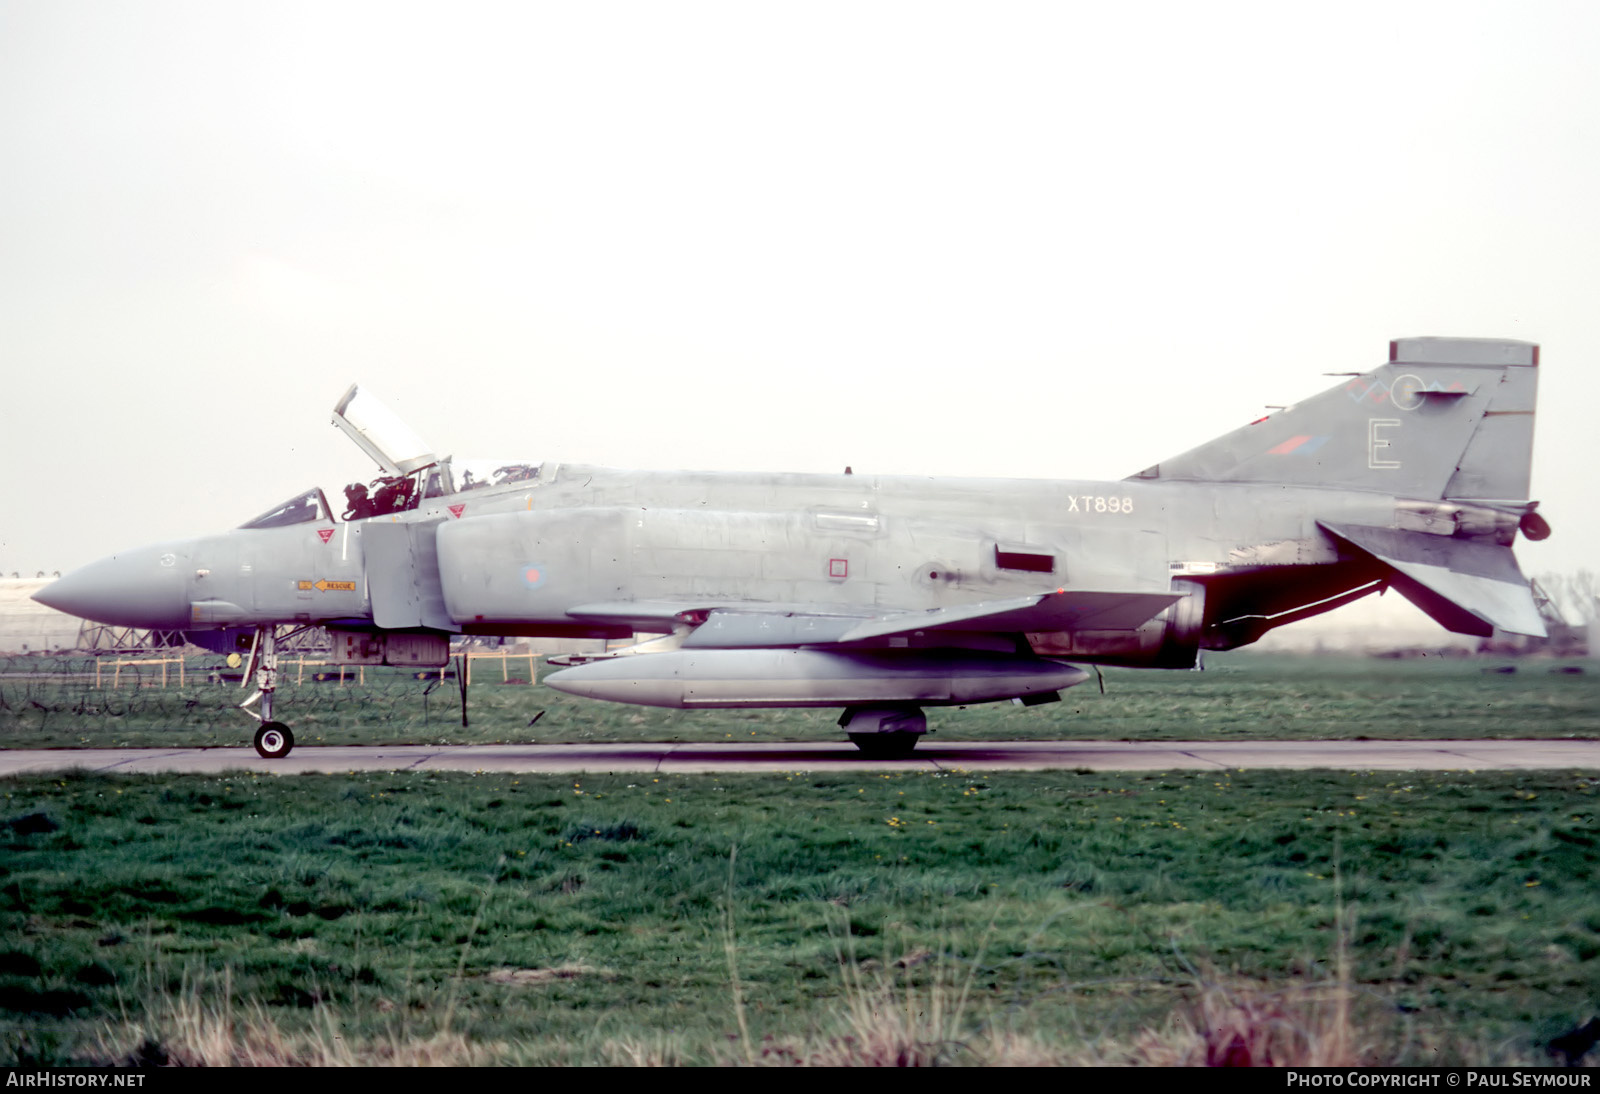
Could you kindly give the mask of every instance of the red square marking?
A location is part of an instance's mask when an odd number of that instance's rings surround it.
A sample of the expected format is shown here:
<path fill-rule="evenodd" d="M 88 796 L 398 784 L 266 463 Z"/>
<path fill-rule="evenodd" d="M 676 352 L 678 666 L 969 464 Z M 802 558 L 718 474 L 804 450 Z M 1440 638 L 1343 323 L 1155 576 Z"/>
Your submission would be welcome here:
<path fill-rule="evenodd" d="M 829 565 L 829 574 L 830 578 L 848 578 L 848 560 L 835 558 L 830 560 Z"/>

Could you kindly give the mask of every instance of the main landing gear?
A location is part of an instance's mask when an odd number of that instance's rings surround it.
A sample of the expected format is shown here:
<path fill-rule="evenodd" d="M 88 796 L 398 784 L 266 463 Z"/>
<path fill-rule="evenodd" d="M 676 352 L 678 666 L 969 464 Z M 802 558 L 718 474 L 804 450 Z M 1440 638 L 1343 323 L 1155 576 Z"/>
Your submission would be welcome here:
<path fill-rule="evenodd" d="M 269 625 L 257 628 L 249 662 L 241 686 L 250 680 L 253 667 L 256 691 L 240 705 L 241 709 L 260 723 L 253 740 L 254 748 L 263 759 L 278 759 L 287 756 L 293 748 L 294 740 L 292 732 L 286 724 L 272 720 L 274 698 L 278 669 L 276 645 L 276 626 Z M 259 715 L 248 708 L 258 700 L 260 704 Z"/>
<path fill-rule="evenodd" d="M 847 707 L 837 723 L 845 729 L 850 740 L 868 757 L 874 759 L 896 759 L 910 756 L 918 740 L 927 732 L 926 717 L 919 707 L 878 708 L 862 707 Z"/>

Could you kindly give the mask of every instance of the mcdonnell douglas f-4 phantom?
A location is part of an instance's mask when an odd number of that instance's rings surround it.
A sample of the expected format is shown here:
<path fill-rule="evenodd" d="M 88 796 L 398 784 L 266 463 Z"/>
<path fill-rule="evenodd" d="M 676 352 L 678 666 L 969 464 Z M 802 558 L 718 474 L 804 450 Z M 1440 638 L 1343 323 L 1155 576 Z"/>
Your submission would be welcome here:
<path fill-rule="evenodd" d="M 1388 361 L 1303 402 L 1116 482 L 896 478 L 848 474 L 666 473 L 544 463 L 478 469 L 438 457 L 380 403 L 352 386 L 333 418 L 385 471 L 374 492 L 352 485 L 341 520 L 320 489 L 309 490 L 230 532 L 121 552 L 67 575 L 37 595 L 45 604 L 92 620 L 138 628 L 250 632 L 260 754 L 286 756 L 294 738 L 272 712 L 279 627 L 325 626 L 342 663 L 444 666 L 453 635 L 503 635 L 645 640 L 595 656 L 569 658 L 547 684 L 592 699 L 684 708 L 842 707 L 841 726 L 868 753 L 905 753 L 927 728 L 923 708 L 1009 700 L 1036 705 L 1087 678 L 1082 664 L 1192 668 L 1203 651 L 1242 647 L 1270 631 L 1392 586 L 1452 632 L 1544 634 L 1534 597 L 1510 549 L 1518 531 L 1541 540 L 1550 530 L 1528 495 L 1539 347 L 1512 340 L 1417 338 L 1391 342 Z"/>

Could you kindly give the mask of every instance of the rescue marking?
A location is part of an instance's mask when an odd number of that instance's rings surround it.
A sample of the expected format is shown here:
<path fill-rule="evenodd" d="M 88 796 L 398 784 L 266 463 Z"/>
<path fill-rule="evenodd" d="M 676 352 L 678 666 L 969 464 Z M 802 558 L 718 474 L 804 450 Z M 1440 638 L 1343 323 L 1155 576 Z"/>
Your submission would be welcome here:
<path fill-rule="evenodd" d="M 315 589 L 323 592 L 330 591 L 355 591 L 357 585 L 352 581 L 329 581 L 322 578 L 314 582 L 307 580 L 297 580 L 297 590 L 304 591 Z"/>
<path fill-rule="evenodd" d="M 845 559 L 834 558 L 829 560 L 829 577 L 836 579 L 843 579 L 848 577 L 848 561 Z"/>

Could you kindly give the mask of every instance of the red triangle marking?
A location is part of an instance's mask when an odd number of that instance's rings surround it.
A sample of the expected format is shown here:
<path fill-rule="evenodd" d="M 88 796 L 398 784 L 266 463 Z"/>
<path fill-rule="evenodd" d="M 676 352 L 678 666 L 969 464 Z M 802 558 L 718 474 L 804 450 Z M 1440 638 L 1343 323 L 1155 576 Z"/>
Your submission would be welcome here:
<path fill-rule="evenodd" d="M 331 539 L 334 533 L 334 529 L 331 528 L 327 529 L 318 529 L 317 533 L 322 543 L 327 544 Z"/>
<path fill-rule="evenodd" d="M 450 511 L 455 518 L 460 518 L 465 508 L 465 504 L 456 504 L 448 507 Z"/>

